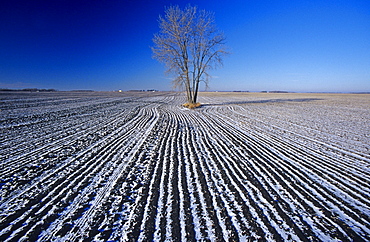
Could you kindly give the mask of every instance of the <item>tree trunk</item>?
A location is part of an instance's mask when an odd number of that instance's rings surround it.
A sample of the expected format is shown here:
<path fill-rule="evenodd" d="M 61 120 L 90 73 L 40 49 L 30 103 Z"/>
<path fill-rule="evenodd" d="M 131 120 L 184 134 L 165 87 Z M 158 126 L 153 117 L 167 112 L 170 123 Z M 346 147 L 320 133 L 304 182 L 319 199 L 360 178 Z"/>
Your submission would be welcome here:
<path fill-rule="evenodd" d="M 194 92 L 193 101 L 194 104 L 197 103 L 197 99 L 199 84 L 199 80 L 196 80 L 195 88 Z"/>
<path fill-rule="evenodd" d="M 191 95 L 191 91 L 190 84 L 188 80 L 186 80 L 185 87 L 187 95 L 187 100 L 189 103 L 192 99 Z"/>

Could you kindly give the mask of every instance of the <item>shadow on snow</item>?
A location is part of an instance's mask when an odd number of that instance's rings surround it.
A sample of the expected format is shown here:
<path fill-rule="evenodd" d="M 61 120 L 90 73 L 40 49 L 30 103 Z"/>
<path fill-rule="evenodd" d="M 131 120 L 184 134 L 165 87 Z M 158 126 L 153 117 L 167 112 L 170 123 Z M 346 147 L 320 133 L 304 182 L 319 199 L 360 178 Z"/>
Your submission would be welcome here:
<path fill-rule="evenodd" d="M 215 104 L 207 103 L 201 105 L 203 106 L 219 106 L 235 104 L 253 104 L 272 103 L 276 103 L 295 102 L 309 102 L 314 101 L 323 100 L 325 99 L 313 98 L 300 98 L 296 99 L 270 99 L 264 100 L 246 101 L 238 101 L 232 102 L 214 103 Z"/>

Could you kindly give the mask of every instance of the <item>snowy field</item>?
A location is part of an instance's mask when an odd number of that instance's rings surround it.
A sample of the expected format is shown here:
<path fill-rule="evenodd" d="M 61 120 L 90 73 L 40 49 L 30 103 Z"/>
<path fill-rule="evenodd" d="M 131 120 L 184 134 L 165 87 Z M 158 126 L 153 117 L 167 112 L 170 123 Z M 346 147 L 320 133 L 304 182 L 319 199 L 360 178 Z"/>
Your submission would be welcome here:
<path fill-rule="evenodd" d="M 370 241 L 370 95 L 322 94 L 201 93 L 200 102 L 204 104 L 200 109 L 192 110 L 182 108 L 186 96 L 176 93 L 79 93 L 67 92 L 45 93 L 10 93 L 0 93 L 0 241 L 223 241 Z"/>

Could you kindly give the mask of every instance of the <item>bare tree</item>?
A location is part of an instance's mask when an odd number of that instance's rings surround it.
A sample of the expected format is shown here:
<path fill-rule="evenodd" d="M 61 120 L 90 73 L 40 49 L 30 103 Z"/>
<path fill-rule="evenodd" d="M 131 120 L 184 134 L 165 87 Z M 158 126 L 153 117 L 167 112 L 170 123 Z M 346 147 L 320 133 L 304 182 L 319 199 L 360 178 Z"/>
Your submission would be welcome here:
<path fill-rule="evenodd" d="M 225 38 L 222 32 L 218 31 L 215 26 L 214 13 L 203 10 L 198 11 L 197 7 L 188 5 L 184 10 L 180 9 L 177 5 L 166 8 L 164 17 L 160 16 L 159 21 L 160 32 L 154 35 L 153 41 L 155 45 L 152 49 L 154 58 L 166 64 L 167 68 L 167 73 L 174 73 L 176 77 L 173 82 L 175 87 L 182 87 L 186 90 L 188 103 L 195 104 L 197 100 L 199 85 L 202 81 L 208 86 L 209 75 L 208 71 L 222 64 L 222 56 L 227 53 L 224 47 Z"/>

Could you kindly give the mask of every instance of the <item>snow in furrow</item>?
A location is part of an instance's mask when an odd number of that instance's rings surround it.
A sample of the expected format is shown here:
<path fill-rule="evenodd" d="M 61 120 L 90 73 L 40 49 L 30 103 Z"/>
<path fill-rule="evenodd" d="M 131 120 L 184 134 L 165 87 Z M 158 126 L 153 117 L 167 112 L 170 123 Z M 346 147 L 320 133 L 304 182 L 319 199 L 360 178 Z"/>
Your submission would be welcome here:
<path fill-rule="evenodd" d="M 189 136 L 189 129 L 185 126 L 186 135 L 183 141 L 183 146 L 185 157 L 183 157 L 185 165 L 187 183 L 189 191 L 190 199 L 190 206 L 192 214 L 195 229 L 195 235 L 197 240 L 200 240 L 205 237 L 211 240 L 215 239 L 212 229 L 212 224 L 209 219 L 205 205 L 203 194 L 201 189 L 199 186 L 200 182 L 199 177 L 195 169 L 196 163 L 195 159 L 191 153 L 189 154 L 190 149 Z"/>
<path fill-rule="evenodd" d="M 311 190 L 310 186 L 305 185 L 305 189 L 307 189 Z M 312 195 L 312 196 L 316 198 L 317 198 L 317 194 L 315 193 Z M 312 189 L 312 192 L 313 191 L 317 192 L 315 191 L 318 189 Z M 268 154 L 265 152 L 261 151 L 261 153 Z M 327 199 L 322 199 L 322 201 L 325 201 Z M 264 172 L 259 172 L 262 174 L 264 174 Z M 320 216 L 325 217 L 323 215 Z M 306 184 L 307 183 L 302 183 L 305 184 Z M 333 223 L 332 220 L 331 223 Z"/>
<path fill-rule="evenodd" d="M 165 239 L 171 239 L 171 228 L 167 223 L 163 225 L 167 211 L 165 211 L 171 207 L 168 200 L 168 192 L 169 194 L 168 187 L 169 181 L 173 173 L 171 173 L 171 167 L 169 167 L 170 161 L 170 154 L 171 144 L 173 133 L 173 127 L 168 127 L 171 131 L 169 134 L 169 136 L 164 145 L 166 147 L 163 159 L 157 162 L 163 162 L 164 168 L 161 175 L 159 189 L 159 197 L 157 207 L 157 212 L 155 220 L 155 226 L 154 241 L 160 241 L 163 236 L 169 236 Z M 163 226 L 170 230 L 168 234 L 166 230 L 166 233 L 162 234 L 163 229 L 164 230 Z M 145 239 L 139 236 L 139 240 L 143 240 Z"/>
<path fill-rule="evenodd" d="M 334 181 L 330 182 L 329 181 L 328 185 L 326 185 L 325 189 L 331 188 L 333 187 L 332 183 L 333 184 L 336 182 Z M 315 177 L 311 177 L 311 180 L 315 181 L 318 179 Z M 350 196 L 345 196 L 344 199 L 350 199 Z M 361 205 L 363 206 L 359 209 L 363 210 L 364 209 L 360 209 L 366 207 L 366 205 Z M 351 190 L 351 191 L 356 190 L 358 189 L 353 187 Z M 307 170 L 308 174 L 312 173 L 310 171 L 310 170 Z M 331 195 L 327 195 L 327 197 L 332 197 Z M 321 174 L 325 172 L 324 170 Z M 339 195 L 343 194 L 343 192 L 340 194 Z M 286 160 L 290 160 L 289 158 Z M 334 190 L 337 190 L 337 186 L 336 189 Z M 349 192 L 345 193 L 348 194 L 348 193 Z M 314 169 L 313 167 L 312 169 Z M 317 188 L 316 190 L 318 190 Z M 344 191 L 346 191 L 345 189 Z M 339 197 L 341 197 L 340 195 Z M 358 200 L 357 198 L 356 200 Z M 330 178 L 329 179 L 330 181 Z"/>
<path fill-rule="evenodd" d="M 101 177 L 104 173 L 104 169 L 101 169 L 101 168 L 105 162 L 102 162 L 104 157 L 106 156 L 102 156 L 98 158 L 98 160 L 93 163 L 97 164 L 101 164 L 101 166 L 97 166 L 93 170 L 89 172 L 89 169 L 83 169 L 86 170 L 85 174 L 97 174 L 92 181 L 91 181 L 89 186 L 84 189 L 82 193 L 79 194 L 75 200 L 79 201 L 79 200 L 83 202 L 87 195 L 91 193 L 95 188 L 94 184 L 94 180 L 97 178 Z M 69 215 L 78 209 L 79 209 L 81 202 L 75 202 L 71 205 L 74 207 L 72 207 L 67 210 L 65 210 L 65 214 Z M 112 154 L 112 153 L 116 148 L 117 150 L 116 146 L 111 145 L 113 146 L 106 146 L 110 148 L 109 149 L 108 152 L 103 152 L 106 154 Z M 81 217 L 75 224 L 75 226 L 78 227 L 84 224 L 85 222 L 80 223 L 82 222 L 80 221 L 84 221 Z M 51 227 L 51 228 L 55 227 L 58 231 L 59 227 L 58 224 L 53 223 Z M 86 182 L 83 180 L 76 186 L 81 186 Z M 63 216 L 59 221 L 63 222 Z M 44 233 L 51 235 L 52 233 L 50 232 L 48 233 Z M 95 199 L 95 201 L 99 201 L 99 199 Z M 118 145 L 120 145 L 120 142 L 117 142 Z M 114 176 L 110 178 L 113 180 Z M 88 210 L 87 212 L 84 214 L 88 214 Z M 113 158 L 112 160 L 117 160 Z M 87 178 L 90 176 L 86 176 Z M 73 182 L 70 184 L 74 184 Z M 91 207 L 90 204 L 89 207 Z M 42 211 L 41 209 L 40 212 Z"/>
<path fill-rule="evenodd" d="M 89 212 L 92 213 L 97 210 L 101 203 L 103 199 L 109 196 L 109 192 L 115 184 L 122 170 L 127 166 L 124 162 L 118 166 L 110 177 L 110 180 L 104 188 L 99 190 L 99 193 L 90 208 L 83 216 L 79 221 L 81 225 L 79 226 L 79 222 L 75 224 L 81 228 L 80 230 L 83 231 L 87 230 L 89 225 L 88 221 L 90 216 Z M 144 122 L 150 124 L 149 127 L 143 127 L 144 132 L 142 134 L 135 136 L 141 138 L 135 142 L 135 146 L 130 150 L 126 158 L 124 159 L 128 160 L 132 160 L 135 155 L 139 152 L 139 147 L 141 147 L 156 123 L 158 119 L 158 115 L 155 108 L 154 111 L 155 111 L 154 115 L 154 119 Z M 65 238 L 68 240 L 68 237 Z"/>
<path fill-rule="evenodd" d="M 274 212 L 274 209 L 258 191 L 258 189 L 251 187 L 253 188 L 246 188 L 247 191 L 257 191 L 256 193 L 258 196 L 251 195 L 253 201 L 262 201 L 260 202 L 264 207 L 263 211 L 264 210 L 271 210 L 270 211 L 275 214 L 272 216 L 276 217 L 276 219 L 270 217 L 270 212 L 268 213 L 263 215 L 271 218 L 269 219 L 270 223 L 274 224 L 275 219 L 280 222 L 284 221 L 278 214 Z M 234 188 L 237 189 L 239 196 L 240 194 L 245 202 L 247 199 L 244 195 L 244 193 L 234 181 L 234 178 L 233 178 L 236 174 L 236 172 L 232 170 L 228 170 L 232 168 L 232 165 L 228 165 L 228 167 L 224 166 L 230 162 L 232 164 L 233 160 L 225 158 L 229 156 L 226 152 L 223 159 L 224 160 L 220 160 L 219 163 L 228 176 L 230 181 L 231 181 Z M 275 226 L 282 236 L 286 238 L 287 240 L 288 235 L 284 235 L 285 233 L 286 232 L 278 228 L 283 226 L 282 223 L 279 227 L 275 224 Z M 225 152 L 226 149 L 221 146 L 219 146 L 216 150 L 220 153 Z M 296 235 L 291 231 L 289 235 L 296 239 L 297 239 Z M 268 227 L 264 227 L 265 229 L 265 233 L 267 234 L 272 233 L 266 228 Z M 236 180 L 244 180 L 244 179 L 236 177 Z M 266 205 L 270 207 L 267 209 Z M 259 210 L 262 207 L 258 207 Z M 260 223 L 258 224 L 262 224 L 264 223 Z M 273 236 L 271 236 L 272 240 Z M 286 224 L 285 227 L 287 227 Z M 241 232 L 238 233 L 241 234 Z"/>
<path fill-rule="evenodd" d="M 212 207 L 215 212 L 217 220 L 217 224 L 213 224 L 214 228 L 219 226 L 222 229 L 223 239 L 229 240 L 231 235 L 233 231 L 229 229 L 225 222 L 226 218 L 221 215 L 222 214 L 221 210 L 223 209 L 217 201 L 217 197 L 223 201 L 223 205 L 225 205 L 227 210 L 231 211 L 228 204 L 222 195 L 225 191 L 219 189 L 216 192 L 215 189 L 220 188 L 215 184 L 217 183 L 214 179 L 210 174 L 218 171 L 210 169 L 206 164 L 211 160 L 205 160 L 202 153 L 204 152 L 201 147 L 195 147 L 195 160 L 199 160 L 200 169 L 201 173 L 205 176 L 205 180 L 207 181 L 207 188 L 212 198 Z M 198 135 L 192 135 L 192 144 L 197 144 L 200 146 L 203 144 L 195 139 Z"/>
<path fill-rule="evenodd" d="M 70 164 L 74 162 L 79 158 L 84 157 L 82 156 L 87 155 L 96 149 L 101 145 L 104 145 L 105 141 L 114 138 L 118 133 L 123 132 L 130 129 L 130 125 L 136 120 L 133 120 L 126 125 L 125 126 L 115 130 L 102 139 L 95 143 L 91 146 L 86 148 L 88 149 L 81 152 L 83 153 L 78 153 L 76 158 L 74 158 L 65 160 L 63 163 L 60 163 L 61 166 L 58 167 L 57 170 L 52 170 L 49 175 L 47 172 L 43 172 L 41 176 L 37 177 L 36 178 L 34 183 L 23 191 L 27 191 L 26 192 L 31 189 L 34 189 L 36 185 L 42 182 L 43 183 L 53 175 L 67 168 Z M 27 161 L 32 160 L 32 157 L 42 157 L 42 155 L 38 154 L 32 155 L 30 158 L 28 153 L 26 160 Z M 23 192 L 17 187 L 18 190 L 13 191 L 14 197 L 15 195 L 20 196 Z M 45 153 L 49 153 L 54 151 L 52 150 L 48 150 L 46 149 Z M 22 160 L 20 160 L 16 163 L 22 164 Z M 7 176 L 8 176 L 10 171 L 8 170 L 4 170 L 7 172 Z M 8 202 L 7 201 L 3 201 L 4 205 Z M 13 195 L 10 195 L 9 198 L 13 198 Z"/>
<path fill-rule="evenodd" d="M 128 217 L 128 222 L 122 227 L 121 232 L 121 241 L 128 241 L 140 236 L 146 236 L 140 233 L 139 235 L 133 235 L 133 233 L 138 233 L 134 231 L 135 227 L 139 227 L 144 226 L 147 224 L 153 213 L 153 206 L 151 203 L 156 196 L 158 180 L 159 178 L 163 163 L 162 162 L 164 152 L 160 152 L 155 160 L 155 167 L 152 175 L 147 174 L 150 181 L 148 184 L 148 193 L 146 197 L 147 201 L 143 201 L 141 196 L 138 196 L 136 199 Z M 142 221 L 137 221 L 138 214 L 136 208 L 140 209 L 141 206 L 144 206 L 143 210 Z M 162 150 L 166 147 L 165 145 L 166 139 L 161 139 L 159 149 Z M 145 205 L 141 204 L 145 202 Z"/>
<path fill-rule="evenodd" d="M 201 93 L 199 99 L 203 106 L 192 111 L 181 106 L 187 99 L 183 94 L 162 92 L 92 93 L 77 93 L 60 92 L 52 94 L 36 93 L 3 94 L 4 101 L 0 103 L 0 137 L 2 141 L 0 155 L 0 241 L 244 241 L 370 241 L 370 183 L 369 109 L 370 99 L 368 95 L 324 94 Z"/>
<path fill-rule="evenodd" d="M 124 132 L 128 128 L 126 127 L 116 130 L 100 141 L 96 143 L 83 152 L 79 154 L 78 155 L 78 156 L 74 158 L 69 160 L 64 164 L 56 170 L 52 171 L 50 174 L 44 177 L 36 183 L 35 183 L 20 193 L 15 194 L 20 197 L 22 194 L 31 190 L 31 189 L 35 189 L 35 188 L 38 184 L 42 182 L 43 183 L 49 181 L 52 175 L 53 176 L 61 172 L 63 173 L 64 170 L 68 169 L 71 164 L 76 163 L 77 165 L 80 163 L 78 160 L 82 159 L 86 156 L 87 157 L 89 157 L 93 150 L 98 150 L 100 146 L 105 144 L 107 140 L 111 139 L 118 135 L 120 132 Z M 9 201 L 3 203 L 1 207 L 5 206 L 9 207 Z M 110 147 L 106 147 L 103 151 L 108 149 Z M 124 139 L 126 137 L 124 136 L 120 138 Z M 104 154 L 104 152 L 100 151 L 99 152 Z M 12 197 L 11 195 L 10 198 Z"/>
<path fill-rule="evenodd" d="M 303 169 L 309 174 L 313 174 L 311 178 L 312 180 L 316 181 L 319 179 L 323 182 L 327 182 L 326 188 L 332 189 L 334 193 L 341 195 L 343 192 L 338 190 L 338 185 L 334 188 L 333 184 L 337 183 L 341 183 L 348 186 L 350 188 L 343 187 L 345 194 L 352 193 L 358 191 L 358 186 L 353 186 L 354 181 L 346 181 L 346 176 L 345 178 L 343 174 L 339 176 L 341 177 L 334 180 L 330 177 L 337 177 L 338 172 L 330 174 L 331 169 L 327 169 L 319 168 L 322 166 L 318 164 L 315 167 L 301 162 L 297 157 L 296 161 L 290 158 L 292 156 L 296 157 L 297 152 L 301 154 L 301 158 L 309 154 L 302 154 L 299 150 L 294 150 L 288 157 L 282 156 L 283 160 L 289 160 L 290 164 L 295 164 L 300 170 Z M 366 209 L 366 205 L 359 203 L 359 198 L 363 197 L 363 201 L 367 199 L 361 194 L 366 193 L 366 189 L 362 189 L 357 195 L 356 199 L 351 198 L 351 196 L 344 196 L 344 199 L 351 201 L 356 200 L 355 204 L 359 204 L 361 210 Z M 279 140 L 275 140 L 274 145 L 271 149 L 273 152 L 276 146 L 276 153 L 283 152 L 279 145 L 278 147 Z M 319 174 L 322 176 L 320 177 L 311 172 L 313 170 L 320 170 Z M 321 179 L 325 173 L 329 173 L 330 176 L 327 176 L 325 180 L 322 180 Z M 258 139 L 266 143 L 269 142 L 263 137 Z M 320 164 L 325 167 L 325 162 L 321 161 L 320 160 Z M 311 163 L 314 163 L 315 157 L 312 157 Z M 285 148 L 284 146 L 289 146 L 289 144 L 280 145 Z M 328 160 L 329 158 L 322 157 L 323 160 Z M 330 160 L 326 162 L 330 164 Z M 338 196 L 341 197 L 343 196 Z M 354 202 L 349 202 L 352 203 Z"/>

